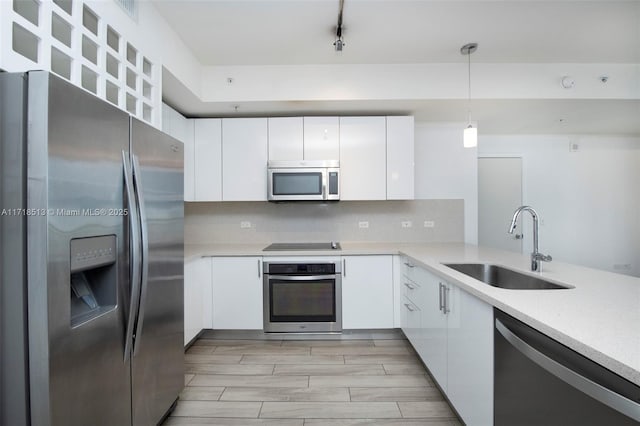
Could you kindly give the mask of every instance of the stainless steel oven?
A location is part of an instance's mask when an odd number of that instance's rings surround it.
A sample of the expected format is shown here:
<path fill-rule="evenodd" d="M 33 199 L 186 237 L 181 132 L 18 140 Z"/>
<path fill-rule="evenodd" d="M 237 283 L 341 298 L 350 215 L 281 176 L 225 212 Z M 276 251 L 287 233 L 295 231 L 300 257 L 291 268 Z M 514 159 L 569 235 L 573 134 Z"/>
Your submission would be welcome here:
<path fill-rule="evenodd" d="M 341 264 L 339 260 L 327 262 L 304 261 L 298 262 L 263 262 L 264 332 L 342 332 L 341 273 Z"/>

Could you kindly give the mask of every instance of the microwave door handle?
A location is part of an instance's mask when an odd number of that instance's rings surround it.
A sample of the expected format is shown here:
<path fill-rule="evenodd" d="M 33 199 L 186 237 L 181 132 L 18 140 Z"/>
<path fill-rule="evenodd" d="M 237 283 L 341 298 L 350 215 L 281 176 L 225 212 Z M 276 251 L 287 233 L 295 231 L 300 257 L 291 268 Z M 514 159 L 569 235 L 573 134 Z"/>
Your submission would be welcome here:
<path fill-rule="evenodd" d="M 328 173 L 326 169 L 322 171 L 322 198 L 323 200 L 327 200 L 327 189 L 328 177 Z"/>

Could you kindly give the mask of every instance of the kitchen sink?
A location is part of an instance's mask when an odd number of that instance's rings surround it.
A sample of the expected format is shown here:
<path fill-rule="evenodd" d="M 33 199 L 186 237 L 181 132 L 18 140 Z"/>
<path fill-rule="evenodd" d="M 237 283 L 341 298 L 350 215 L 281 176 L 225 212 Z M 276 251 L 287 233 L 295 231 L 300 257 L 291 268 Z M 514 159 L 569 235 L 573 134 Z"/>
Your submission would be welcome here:
<path fill-rule="evenodd" d="M 457 264 L 443 264 L 446 266 L 484 283 L 499 288 L 517 290 L 539 290 L 562 289 L 568 289 L 573 287 L 560 285 L 531 275 L 521 273 L 498 265 L 481 263 L 459 263 Z"/>

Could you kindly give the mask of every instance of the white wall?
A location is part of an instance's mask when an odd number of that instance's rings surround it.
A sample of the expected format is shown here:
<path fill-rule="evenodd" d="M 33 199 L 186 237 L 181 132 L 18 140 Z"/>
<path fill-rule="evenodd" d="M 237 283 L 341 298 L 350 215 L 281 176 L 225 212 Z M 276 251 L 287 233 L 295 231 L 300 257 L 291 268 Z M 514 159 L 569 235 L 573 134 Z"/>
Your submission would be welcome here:
<path fill-rule="evenodd" d="M 128 40 L 130 40 L 140 52 L 148 57 L 156 64 L 169 70 L 188 87 L 197 93 L 200 93 L 202 66 L 189 48 L 160 14 L 151 2 L 143 1 L 138 1 L 138 18 L 137 22 L 130 18 L 114 1 L 94 0 L 85 0 L 86 4 L 102 17 L 107 23 L 112 24 L 117 31 Z"/>
<path fill-rule="evenodd" d="M 369 64 L 202 66 L 202 91 L 191 88 L 205 102 L 239 102 L 284 101 L 370 100 L 463 99 L 467 97 L 467 68 L 465 63 L 433 63 L 429 64 Z M 638 99 L 640 95 L 637 66 L 633 64 L 605 64 L 610 80 L 605 86 L 597 79 L 602 74 L 603 64 L 532 64 L 478 63 L 473 65 L 473 97 L 479 99 Z M 563 75 L 570 75 L 576 80 L 576 86 L 570 90 L 563 89 L 559 83 Z M 226 83 L 229 77 L 234 79 L 233 84 Z"/>
<path fill-rule="evenodd" d="M 514 155 L 523 157 L 523 202 L 535 208 L 541 217 L 540 238 L 540 250 L 558 260 L 631 275 L 640 276 L 640 138 L 610 136 L 505 135 L 486 135 L 480 138 L 478 155 Z M 525 252 L 530 252 L 532 239 L 525 236 Z M 578 145 L 578 150 L 572 153 L 569 148 L 571 142 Z M 531 232 L 529 224 L 524 233 Z"/>
<path fill-rule="evenodd" d="M 415 132 L 415 199 L 464 199 L 464 228 L 465 242 L 472 244 L 477 244 L 478 227 L 477 222 L 478 209 L 477 194 L 477 148 L 463 148 L 462 135 L 466 123 L 416 123 Z"/>

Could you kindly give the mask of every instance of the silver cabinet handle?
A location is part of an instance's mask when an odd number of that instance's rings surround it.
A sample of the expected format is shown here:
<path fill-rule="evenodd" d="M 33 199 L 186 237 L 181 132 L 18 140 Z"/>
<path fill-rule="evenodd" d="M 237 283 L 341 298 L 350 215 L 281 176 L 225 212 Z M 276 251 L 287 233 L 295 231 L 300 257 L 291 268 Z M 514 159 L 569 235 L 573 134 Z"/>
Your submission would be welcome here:
<path fill-rule="evenodd" d="M 449 296 L 450 289 L 449 287 L 443 284 L 443 290 L 444 288 L 443 295 L 443 312 L 444 314 L 448 314 L 451 310 L 450 309 L 450 294 Z"/>
<path fill-rule="evenodd" d="M 415 290 L 417 288 L 409 283 L 405 282 L 404 284 L 407 288 L 411 290 Z"/>
<path fill-rule="evenodd" d="M 416 310 L 412 309 L 412 308 L 410 304 L 406 303 L 404 304 L 407 309 L 411 312 L 413 312 Z"/>
<path fill-rule="evenodd" d="M 637 403 L 581 375 L 564 365 L 557 362 L 531 346 L 515 334 L 498 319 L 495 319 L 495 326 L 498 332 L 517 350 L 551 374 L 584 393 L 617 411 L 637 421 L 640 421 L 640 404 Z"/>
<path fill-rule="evenodd" d="M 439 283 L 439 310 L 442 311 L 443 309 L 443 284 L 441 283 Z"/>
<path fill-rule="evenodd" d="M 347 276 L 346 269 L 346 259 L 343 258 L 343 277 L 346 277 Z"/>
<path fill-rule="evenodd" d="M 258 266 L 257 267 L 258 278 L 261 278 L 261 262 L 259 258 L 257 261 Z"/>
<path fill-rule="evenodd" d="M 139 260 L 141 248 L 141 242 L 140 225 L 134 185 L 130 159 L 128 151 L 122 151 L 123 166 L 125 187 L 129 212 L 130 256 L 130 298 L 125 338 L 124 361 L 129 358 L 133 344 L 133 337 L 137 313 L 139 304 L 141 277 L 141 264 Z"/>
<path fill-rule="evenodd" d="M 134 357 L 137 353 L 141 344 L 142 330 L 144 319 L 146 300 L 148 291 L 149 251 L 148 223 L 146 213 L 145 204 L 142 191 L 141 175 L 139 162 L 137 157 L 134 153 L 132 156 L 133 162 L 133 175 L 135 190 L 137 197 L 138 209 L 140 217 L 140 229 L 142 252 L 141 256 L 142 260 L 140 297 L 134 344 Z"/>
<path fill-rule="evenodd" d="M 405 265 L 410 268 L 414 268 L 416 266 L 414 265 L 413 265 L 407 262 L 404 262 L 404 266 Z"/>

